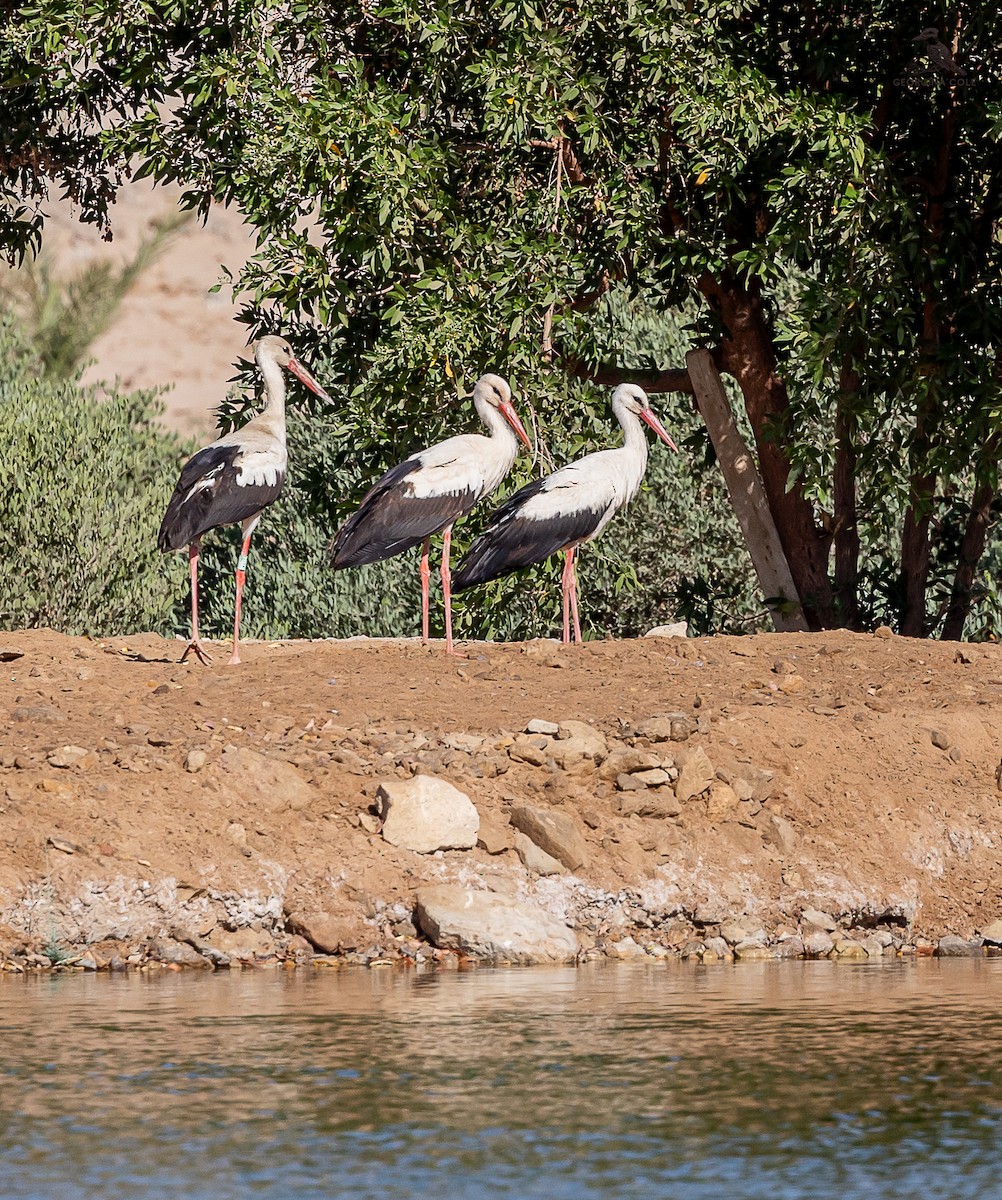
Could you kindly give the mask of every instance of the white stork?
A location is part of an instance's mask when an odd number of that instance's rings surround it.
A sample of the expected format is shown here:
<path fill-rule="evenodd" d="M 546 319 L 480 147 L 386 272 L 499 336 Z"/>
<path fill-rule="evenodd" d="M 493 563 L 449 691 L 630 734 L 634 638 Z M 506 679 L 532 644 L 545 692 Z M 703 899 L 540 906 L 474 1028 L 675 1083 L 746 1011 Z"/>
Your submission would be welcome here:
<path fill-rule="evenodd" d="M 450 556 L 451 531 L 456 520 L 470 512 L 480 499 L 494 491 L 511 469 L 517 455 L 519 438 L 531 449 L 527 433 L 512 404 L 509 384 L 496 374 L 483 374 L 472 392 L 476 411 L 491 435 L 461 434 L 424 450 L 388 470 L 366 493 L 358 510 L 347 521 L 330 544 L 330 561 L 334 570 L 384 560 L 424 542 L 420 569 L 422 590 L 422 640 L 427 644 L 429 633 L 429 556 L 431 535 L 444 530 L 441 574 L 444 598 L 447 653 L 453 653 Z"/>
<path fill-rule="evenodd" d="M 255 360 L 263 376 L 267 398 L 263 410 L 249 422 L 197 452 L 184 466 L 166 511 L 158 536 L 158 546 L 163 552 L 188 549 L 191 583 L 192 637 L 181 659 L 182 663 L 192 651 L 203 664 L 211 661 L 199 639 L 197 569 L 202 535 L 218 526 L 240 521 L 244 537 L 237 564 L 235 615 L 231 664 L 239 663 L 239 632 L 241 601 L 251 537 L 264 509 L 280 496 L 287 468 L 285 409 L 286 386 L 283 367 L 291 372 L 320 397 L 330 403 L 330 398 L 313 376 L 294 356 L 289 343 L 281 336 L 263 336 L 255 345 Z"/>
<path fill-rule="evenodd" d="M 569 612 L 573 615 L 574 639 L 581 642 L 574 560 L 576 547 L 597 537 L 615 514 L 635 496 L 645 473 L 649 449 L 641 422 L 645 422 L 673 451 L 678 449 L 649 405 L 647 395 L 638 385 L 622 384 L 612 395 L 612 409 L 624 432 L 623 447 L 593 453 L 521 488 L 494 513 L 486 530 L 478 537 L 457 568 L 453 584 L 456 591 L 485 583 L 511 571 L 539 562 L 562 549 L 566 556 L 562 577 L 563 599 L 563 642 L 570 642 Z"/>

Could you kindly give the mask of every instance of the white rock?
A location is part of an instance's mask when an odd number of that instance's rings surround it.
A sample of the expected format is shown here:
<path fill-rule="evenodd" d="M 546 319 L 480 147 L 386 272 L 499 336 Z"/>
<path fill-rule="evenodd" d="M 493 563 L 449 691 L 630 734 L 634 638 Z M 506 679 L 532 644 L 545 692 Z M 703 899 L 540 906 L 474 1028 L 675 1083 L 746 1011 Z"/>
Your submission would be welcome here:
<path fill-rule="evenodd" d="M 529 721 L 524 732 L 528 734 L 537 734 L 551 736 L 556 736 L 559 731 L 559 727 L 557 723 L 542 719 L 537 718 Z"/>
<path fill-rule="evenodd" d="M 526 835 L 520 831 L 514 830 L 514 843 L 516 852 L 527 869 L 541 876 L 546 876 L 565 872 L 566 868 L 559 860 L 548 854 Z"/>
<path fill-rule="evenodd" d="M 418 892 L 416 911 L 418 924 L 437 946 L 465 951 L 474 956 L 519 964 L 574 960 L 578 949 L 575 935 L 564 923 L 555 919 L 538 907 L 501 894 L 450 885 L 423 888 Z"/>
<path fill-rule="evenodd" d="M 419 775 L 407 780 L 387 780 L 381 783 L 375 797 L 383 821 L 382 836 L 388 843 L 422 853 L 430 853 L 439 849 L 470 849 L 476 845 L 479 826 L 479 814 L 470 799 L 446 780 L 426 775 Z"/>
<path fill-rule="evenodd" d="M 670 623 L 654 627 L 643 636 L 650 637 L 683 638 L 687 637 L 687 622 Z"/>
<path fill-rule="evenodd" d="M 558 764 L 565 767 L 581 760 L 590 759 L 600 764 L 608 754 L 607 742 L 604 735 L 586 722 L 572 720 L 561 722 L 559 728 L 559 741 L 550 747 L 551 753 Z"/>

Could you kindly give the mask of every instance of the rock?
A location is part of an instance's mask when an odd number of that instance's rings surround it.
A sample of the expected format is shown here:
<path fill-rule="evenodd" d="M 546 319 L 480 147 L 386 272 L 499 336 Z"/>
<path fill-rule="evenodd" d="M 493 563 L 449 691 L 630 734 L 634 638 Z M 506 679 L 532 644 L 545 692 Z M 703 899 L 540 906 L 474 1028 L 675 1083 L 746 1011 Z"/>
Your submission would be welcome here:
<path fill-rule="evenodd" d="M 950 741 L 947 735 L 941 731 L 937 730 L 932 730 L 930 736 L 932 744 L 937 748 L 944 750 L 950 749 Z"/>
<path fill-rule="evenodd" d="M 619 775 L 628 775 L 641 770 L 660 768 L 661 764 L 657 756 L 638 747 L 622 747 L 614 750 L 605 758 L 598 770 L 599 778 L 606 781 L 615 781 Z"/>
<path fill-rule="evenodd" d="M 605 944 L 605 954 L 611 958 L 624 961 L 637 961 L 649 958 L 646 950 L 636 942 L 632 936 L 628 935 L 615 942 Z"/>
<path fill-rule="evenodd" d="M 833 950 L 834 944 L 830 934 L 818 928 L 804 934 L 803 940 L 805 952 L 808 956 L 818 958 L 827 956 Z"/>
<path fill-rule="evenodd" d="M 587 850 L 584 838 L 572 818 L 565 813 L 548 810 L 527 805 L 517 805 L 512 810 L 510 819 L 512 825 L 530 838 L 548 854 L 557 859 L 570 870 L 574 871 L 587 864 Z"/>
<path fill-rule="evenodd" d="M 518 735 L 508 752 L 511 759 L 524 762 L 536 766 L 543 766 L 547 761 L 548 756 L 544 740 L 544 745 L 540 746 L 540 738 L 536 737 L 531 739 L 523 735 Z"/>
<path fill-rule="evenodd" d="M 658 637 L 669 638 L 687 638 L 687 622 L 682 622 L 670 623 L 657 626 L 652 628 L 644 634 L 645 637 L 654 638 Z"/>
<path fill-rule="evenodd" d="M 506 895 L 450 885 L 442 885 L 418 890 L 416 907 L 417 923 L 436 946 L 464 951 L 477 957 L 519 964 L 572 961 L 577 955 L 577 941 L 571 929 L 535 905 L 518 901 Z"/>
<path fill-rule="evenodd" d="M 692 915 L 692 924 L 700 926 L 720 925 L 727 919 L 726 914 L 721 904 L 712 902 L 705 902 L 697 905 Z"/>
<path fill-rule="evenodd" d="M 608 752 L 606 737 L 587 722 L 577 721 L 565 721 L 560 723 L 558 736 L 561 741 L 574 743 L 573 752 L 581 757 L 591 759 L 597 763 L 603 762 Z M 565 758 L 572 752 L 565 746 L 562 752 Z"/>
<path fill-rule="evenodd" d="M 46 705 L 38 705 L 30 706 L 20 705 L 13 708 L 12 719 L 16 722 L 39 724 L 57 724 L 65 721 L 64 715 L 56 708 Z"/>
<path fill-rule="evenodd" d="M 625 792 L 634 791 L 646 791 L 646 784 L 640 779 L 634 775 L 625 773 L 621 773 L 616 778 L 616 786 L 617 790 Z"/>
<path fill-rule="evenodd" d="M 712 764 L 702 747 L 697 747 L 684 755 L 680 753 L 679 776 L 675 786 L 675 795 L 682 804 L 705 791 L 714 780 L 715 774 Z"/>
<path fill-rule="evenodd" d="M 1002 919 L 998 919 L 993 922 L 980 931 L 982 937 L 985 942 L 997 945 L 1002 945 Z"/>
<path fill-rule="evenodd" d="M 884 946 L 880 938 L 873 936 L 869 936 L 864 939 L 862 944 L 869 958 L 879 958 L 883 956 L 884 950 Z"/>
<path fill-rule="evenodd" d="M 206 764 L 207 760 L 207 753 L 203 750 L 199 748 L 192 748 L 187 754 L 184 765 L 186 771 L 192 773 L 196 773 L 202 769 Z"/>
<path fill-rule="evenodd" d="M 367 810 L 358 811 L 356 815 L 358 827 L 367 833 L 374 835 L 378 834 L 382 827 L 382 823 L 379 817 Z"/>
<path fill-rule="evenodd" d="M 50 766 L 61 769 L 75 768 L 81 770 L 91 769 L 97 762 L 97 757 L 94 752 L 76 745 L 67 745 L 52 751 L 48 755 L 46 760 Z"/>
<path fill-rule="evenodd" d="M 734 945 L 733 953 L 736 960 L 748 961 L 774 959 L 776 955 L 773 949 L 755 940 L 747 939 Z"/>
<path fill-rule="evenodd" d="M 537 718 L 529 721 L 524 732 L 528 734 L 536 734 L 554 737 L 559 733 L 559 726 L 557 723 L 542 719 Z"/>
<path fill-rule="evenodd" d="M 218 761 L 219 768 L 230 777 L 230 784 L 246 799 L 259 799 L 269 812 L 300 811 L 310 806 L 314 796 L 312 787 L 295 767 L 283 760 L 269 757 L 245 747 L 226 746 Z"/>
<path fill-rule="evenodd" d="M 717 936 L 704 939 L 705 948 L 704 957 L 712 955 L 719 959 L 723 960 L 731 957 L 731 951 L 730 947 L 724 938 Z"/>
<path fill-rule="evenodd" d="M 796 846 L 797 836 L 794 826 L 785 818 L 775 813 L 761 814 L 766 818 L 762 823 L 762 816 L 758 819 L 761 827 L 764 840 L 773 845 L 784 855 L 790 854 Z"/>
<path fill-rule="evenodd" d="M 892 708 L 890 703 L 886 698 L 876 695 L 867 697 L 864 702 L 865 706 L 872 711 L 883 713 L 889 713 Z"/>
<path fill-rule="evenodd" d="M 739 803 L 738 796 L 732 787 L 725 783 L 715 781 L 710 787 L 707 799 L 707 812 L 710 817 L 720 816 L 737 807 Z"/>
<path fill-rule="evenodd" d="M 446 780 L 427 775 L 419 775 L 407 780 L 386 780 L 380 784 L 375 797 L 383 822 L 382 836 L 388 843 L 421 853 L 430 853 L 439 849 L 469 849 L 476 846 L 479 826 L 479 815 L 469 797 Z"/>
<path fill-rule="evenodd" d="M 729 920 L 721 923 L 719 931 L 719 936 L 729 945 L 734 945 L 745 940 L 748 935 L 747 927 L 734 920 Z"/>
<path fill-rule="evenodd" d="M 807 908 L 802 911 L 801 916 L 801 923 L 813 926 L 818 929 L 830 932 L 835 930 L 837 926 L 836 922 L 830 914 L 811 908 Z"/>
<path fill-rule="evenodd" d="M 213 929 L 206 939 L 207 944 L 224 955 L 238 960 L 251 962 L 271 956 L 275 950 L 275 944 L 272 935 L 264 929 L 247 926 L 233 931 L 219 927 Z"/>
<path fill-rule="evenodd" d="M 639 724 L 636 728 L 637 735 L 653 742 L 666 742 L 672 740 L 672 726 L 679 717 L 663 716 L 649 718 Z"/>
<path fill-rule="evenodd" d="M 657 819 L 664 819 L 678 816 L 682 811 L 681 806 L 671 789 L 662 787 L 655 790 L 644 789 L 627 792 L 620 797 L 620 810 L 624 816 L 636 815 Z"/>
<path fill-rule="evenodd" d="M 947 935 L 940 939 L 935 952 L 938 957 L 981 957 L 983 953 L 983 944 L 980 938 L 969 941 L 955 935 Z"/>
<path fill-rule="evenodd" d="M 874 636 L 883 639 L 890 639 L 893 635 L 893 631 L 889 626 L 881 625 L 874 630 Z"/>
<path fill-rule="evenodd" d="M 520 859 L 527 869 L 538 875 L 544 876 L 563 873 L 567 870 L 560 861 L 545 852 L 530 838 L 523 833 L 516 830 L 514 834 L 514 847 Z"/>
<path fill-rule="evenodd" d="M 212 969 L 212 963 L 204 956 L 187 944 L 177 941 L 172 938 L 161 937 L 152 939 L 149 949 L 150 955 L 158 961 L 179 966 Z"/>
<path fill-rule="evenodd" d="M 658 767 L 656 768 L 646 769 L 635 773 L 632 778 L 639 780 L 645 787 L 650 788 L 657 787 L 671 782 L 671 776 L 662 768 Z"/>
<path fill-rule="evenodd" d="M 799 959 L 805 957 L 805 946 L 802 938 L 798 936 L 783 937 L 773 948 L 775 957 L 782 959 Z"/>
<path fill-rule="evenodd" d="M 503 824 L 494 817 L 481 815 L 478 833 L 477 845 L 489 854 L 494 855 L 502 854 L 513 846 L 513 835 L 510 825 Z"/>
<path fill-rule="evenodd" d="M 286 923 L 289 931 L 302 937 L 316 950 L 324 954 L 335 954 L 342 951 L 356 948 L 358 939 L 353 931 L 355 923 L 347 917 L 325 911 L 295 910 L 286 912 Z"/>
<path fill-rule="evenodd" d="M 851 958 L 860 959 L 868 957 L 865 947 L 860 942 L 845 938 L 835 938 L 833 949 L 831 953 L 840 958 Z"/>

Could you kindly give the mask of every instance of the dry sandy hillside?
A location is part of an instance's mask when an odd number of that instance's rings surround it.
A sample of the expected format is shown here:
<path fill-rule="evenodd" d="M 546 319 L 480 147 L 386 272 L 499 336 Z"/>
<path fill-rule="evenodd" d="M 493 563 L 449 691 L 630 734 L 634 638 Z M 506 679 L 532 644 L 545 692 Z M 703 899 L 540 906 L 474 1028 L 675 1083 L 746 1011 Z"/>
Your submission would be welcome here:
<path fill-rule="evenodd" d="M 215 430 L 213 411 L 225 395 L 235 362 L 245 355 L 246 329 L 234 321 L 236 310 L 227 287 L 212 295 L 209 290 L 220 280 L 223 265 L 236 273 L 253 251 L 253 236 L 237 211 L 214 206 L 204 227 L 194 219 L 176 234 L 160 257 L 139 279 L 123 302 L 114 323 L 90 350 L 94 361 L 83 376 L 88 383 L 119 379 L 127 389 L 168 386 L 164 424 L 183 433 L 202 436 Z M 93 227 L 79 224 L 69 204 L 53 200 L 47 207 L 44 247 L 58 276 L 71 275 L 91 260 L 120 262 L 131 256 L 156 219 L 176 211 L 180 188 L 155 187 L 143 181 L 124 186 L 112 211 L 113 241 L 105 243 Z"/>
<path fill-rule="evenodd" d="M 998 649 L 844 633 L 599 642 L 564 649 L 552 642 L 469 645 L 462 660 L 412 642 L 251 643 L 239 668 L 227 667 L 222 646 L 212 667 L 178 663 L 180 645 L 148 635 L 98 642 L 33 631 L 0 635 L 4 671 L 0 705 L 0 957 L 24 966 L 48 943 L 93 950 L 86 963 L 162 958 L 205 962 L 230 956 L 298 960 L 323 950 L 374 960 L 431 953 L 414 906 L 423 888 L 446 884 L 506 897 L 573 934 L 579 953 L 741 955 L 890 952 L 949 935 L 998 941 L 1002 888 L 999 768 L 1002 683 Z M 381 781 L 408 779 L 417 772 L 448 780 L 471 799 L 481 818 L 477 847 L 424 853 L 388 843 L 371 804 Z M 524 838 L 526 809 L 563 830 L 576 869 L 537 853 L 540 837 Z M 533 719 L 554 723 L 535 736 L 523 733 Z M 433 931 L 441 947 L 462 944 Z"/>

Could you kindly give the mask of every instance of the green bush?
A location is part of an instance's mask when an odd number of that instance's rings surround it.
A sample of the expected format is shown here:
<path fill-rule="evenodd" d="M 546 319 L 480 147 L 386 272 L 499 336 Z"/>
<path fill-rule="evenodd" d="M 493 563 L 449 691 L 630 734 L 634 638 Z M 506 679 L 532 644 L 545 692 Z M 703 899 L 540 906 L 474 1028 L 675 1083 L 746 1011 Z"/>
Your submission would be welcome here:
<path fill-rule="evenodd" d="M 174 470 L 186 452 L 179 440 L 156 425 L 158 409 L 155 393 L 98 393 L 97 389 L 42 378 L 38 363 L 9 318 L 0 318 L 0 477 L 3 510 L 0 514 L 0 621 L 6 628 L 48 626 L 69 633 L 98 635 L 173 628 L 175 599 L 184 587 L 185 566 L 178 558 L 161 556 L 156 545 L 156 530 L 174 482 Z"/>

